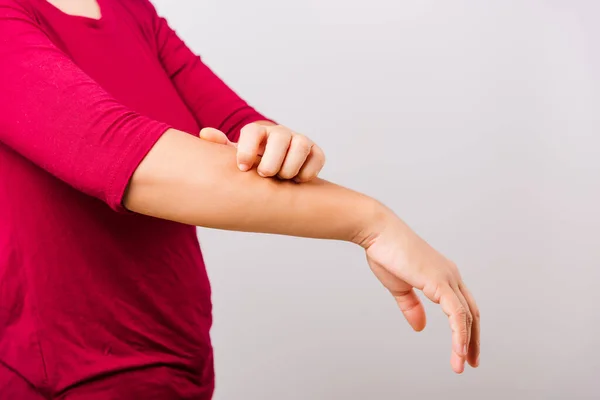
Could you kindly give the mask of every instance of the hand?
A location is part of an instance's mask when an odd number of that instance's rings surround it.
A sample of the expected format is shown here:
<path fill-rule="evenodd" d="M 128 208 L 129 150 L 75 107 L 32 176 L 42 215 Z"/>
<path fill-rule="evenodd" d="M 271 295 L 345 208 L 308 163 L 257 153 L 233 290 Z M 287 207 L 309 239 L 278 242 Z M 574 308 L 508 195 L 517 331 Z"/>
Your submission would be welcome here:
<path fill-rule="evenodd" d="M 241 131 L 239 140 L 237 144 L 231 142 L 223 132 L 212 128 L 205 128 L 200 133 L 200 138 L 213 142 L 228 145 L 237 148 L 237 162 L 240 170 L 247 171 L 256 166 L 259 174 L 264 177 L 277 177 L 298 182 L 306 182 L 315 179 L 325 164 L 325 156 L 321 148 L 305 136 L 292 132 L 289 128 L 279 125 L 270 126 L 253 123 L 245 126 Z"/>
<path fill-rule="evenodd" d="M 463 282 L 456 266 L 435 250 L 419 237 L 398 218 L 390 212 L 386 212 L 382 223 L 359 241 L 366 250 L 367 260 L 375 275 L 393 296 L 408 322 L 416 332 L 423 330 L 426 324 L 425 310 L 414 289 L 420 290 L 433 302 L 441 305 L 444 312 L 449 318 L 452 335 L 452 345 L 451 366 L 456 373 L 463 373 L 465 360 L 473 367 L 479 366 L 480 340 L 480 314 L 475 301 Z"/>

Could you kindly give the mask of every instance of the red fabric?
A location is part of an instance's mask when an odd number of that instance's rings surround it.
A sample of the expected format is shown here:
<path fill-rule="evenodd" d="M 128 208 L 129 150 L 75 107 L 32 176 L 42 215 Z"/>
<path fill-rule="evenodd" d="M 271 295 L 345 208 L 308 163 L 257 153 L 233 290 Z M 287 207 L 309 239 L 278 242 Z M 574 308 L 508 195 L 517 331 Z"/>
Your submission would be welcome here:
<path fill-rule="evenodd" d="M 127 213 L 121 207 L 123 193 L 133 171 L 164 131 L 173 127 L 196 135 L 202 126 L 222 128 L 234 139 L 244 124 L 264 118 L 235 94 L 192 53 L 146 0 L 98 0 L 103 16 L 99 21 L 67 15 L 43 0 L 0 0 L 0 395 L 20 387 L 30 391 L 10 398 L 31 398 L 30 390 L 52 398 L 210 399 L 213 388 L 213 363 L 209 331 L 211 324 L 210 287 L 194 227 Z"/>

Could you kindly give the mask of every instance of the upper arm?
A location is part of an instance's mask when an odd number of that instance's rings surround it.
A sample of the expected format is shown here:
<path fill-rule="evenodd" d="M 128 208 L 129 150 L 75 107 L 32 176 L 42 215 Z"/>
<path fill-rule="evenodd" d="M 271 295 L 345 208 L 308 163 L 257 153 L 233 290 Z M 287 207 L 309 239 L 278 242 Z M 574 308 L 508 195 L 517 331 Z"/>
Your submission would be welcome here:
<path fill-rule="evenodd" d="M 30 13 L 15 0 L 0 0 L 0 132 L 0 141 L 45 170 L 79 190 L 104 201 L 115 209 L 120 209 L 122 195 L 133 172 L 145 155 L 168 126 L 140 115 L 120 104 L 87 75 L 66 55 L 51 42 Z"/>
<path fill-rule="evenodd" d="M 194 114 L 198 123 L 202 127 L 213 127 L 225 132 L 231 140 L 236 139 L 240 129 L 246 124 L 260 120 L 267 120 L 236 93 L 196 55 L 170 27 L 165 19 L 157 15 L 156 11 L 149 1 L 143 0 L 147 7 L 158 54 L 163 67 L 176 87 L 180 95 Z"/>

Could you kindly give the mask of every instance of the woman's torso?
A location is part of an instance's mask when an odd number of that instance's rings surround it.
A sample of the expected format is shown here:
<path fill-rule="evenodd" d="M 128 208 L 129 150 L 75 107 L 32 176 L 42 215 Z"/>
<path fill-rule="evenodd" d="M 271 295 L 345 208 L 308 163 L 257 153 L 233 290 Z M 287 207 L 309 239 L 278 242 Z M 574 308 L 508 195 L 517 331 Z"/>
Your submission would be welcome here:
<path fill-rule="evenodd" d="M 118 214 L 96 199 L 87 196 L 61 182 L 0 143 L 0 198 L 5 206 L 0 209 L 0 303 L 0 361 L 38 387 L 51 392 L 62 392 L 82 382 L 121 371 L 160 368 L 161 376 L 170 371 L 209 393 L 212 389 L 213 369 L 209 331 L 211 324 L 210 289 L 194 227 L 137 215 Z M 181 99 L 161 65 L 150 26 L 145 22 L 140 0 L 99 0 L 102 16 L 100 20 L 69 16 L 42 0 L 27 0 L 27 4 L 48 37 L 84 71 L 120 102 L 138 112 L 187 132 L 198 132 L 199 126 Z"/>

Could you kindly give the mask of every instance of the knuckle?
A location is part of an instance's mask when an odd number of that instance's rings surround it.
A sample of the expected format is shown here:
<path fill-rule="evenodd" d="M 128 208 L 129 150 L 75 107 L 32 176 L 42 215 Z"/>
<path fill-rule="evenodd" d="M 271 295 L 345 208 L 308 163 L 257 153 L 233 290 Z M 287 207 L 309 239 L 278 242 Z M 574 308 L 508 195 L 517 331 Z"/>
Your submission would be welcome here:
<path fill-rule="evenodd" d="M 471 326 L 473 322 L 473 317 L 471 313 L 469 311 L 466 316 L 466 319 L 468 326 Z"/>
<path fill-rule="evenodd" d="M 313 153 L 316 159 L 317 158 L 319 160 L 321 168 L 322 167 L 323 167 L 326 161 L 326 157 L 324 152 L 319 146 L 315 145 L 312 148 Z"/>
<path fill-rule="evenodd" d="M 238 140 L 240 140 L 245 137 L 252 128 L 248 125 L 244 126 L 243 126 L 240 131 L 239 138 Z"/>
<path fill-rule="evenodd" d="M 325 154 L 323 150 L 317 145 L 316 144 L 313 148 L 315 154 L 324 160 L 325 160 Z"/>
<path fill-rule="evenodd" d="M 460 278 L 460 273 L 457 264 L 452 261 L 449 261 L 449 269 L 454 276 L 458 278 Z"/>
<path fill-rule="evenodd" d="M 456 310 L 456 314 L 461 321 L 466 322 L 468 319 L 468 314 L 467 310 L 463 307 L 461 306 Z"/>
<path fill-rule="evenodd" d="M 414 299 L 400 305 L 400 309 L 404 312 L 412 311 L 414 309 L 418 306 L 419 306 L 420 302 L 418 300 Z"/>
<path fill-rule="evenodd" d="M 246 125 L 241 129 L 240 134 L 240 138 L 243 137 L 247 137 L 251 135 L 256 135 L 260 132 L 262 128 L 259 124 L 255 123 L 251 123 Z"/>
<path fill-rule="evenodd" d="M 272 139 L 280 137 L 282 134 L 282 130 L 278 127 L 273 127 L 269 135 L 269 139 Z"/>
<path fill-rule="evenodd" d="M 428 298 L 433 302 L 437 304 L 440 302 L 441 296 L 441 289 L 439 285 L 430 284 L 426 284 L 423 289 L 423 292 L 426 296 Z"/>
<path fill-rule="evenodd" d="M 299 143 L 294 146 L 298 152 L 306 156 L 310 153 L 311 149 L 311 144 L 307 142 L 301 142 L 303 143 Z"/>
<path fill-rule="evenodd" d="M 452 284 L 454 280 L 453 274 L 448 271 L 442 271 L 444 270 L 440 271 L 439 271 L 436 278 L 436 282 L 437 282 L 439 286 L 445 285 L 452 286 Z"/>
<path fill-rule="evenodd" d="M 312 146 L 312 143 L 310 139 L 309 139 L 305 136 L 301 134 L 294 134 L 294 139 L 293 139 L 296 145 L 303 148 L 308 148 Z"/>
<path fill-rule="evenodd" d="M 281 126 L 278 126 L 274 128 L 272 132 L 272 135 L 280 138 L 291 138 L 292 134 L 290 130 L 286 128 Z"/>

